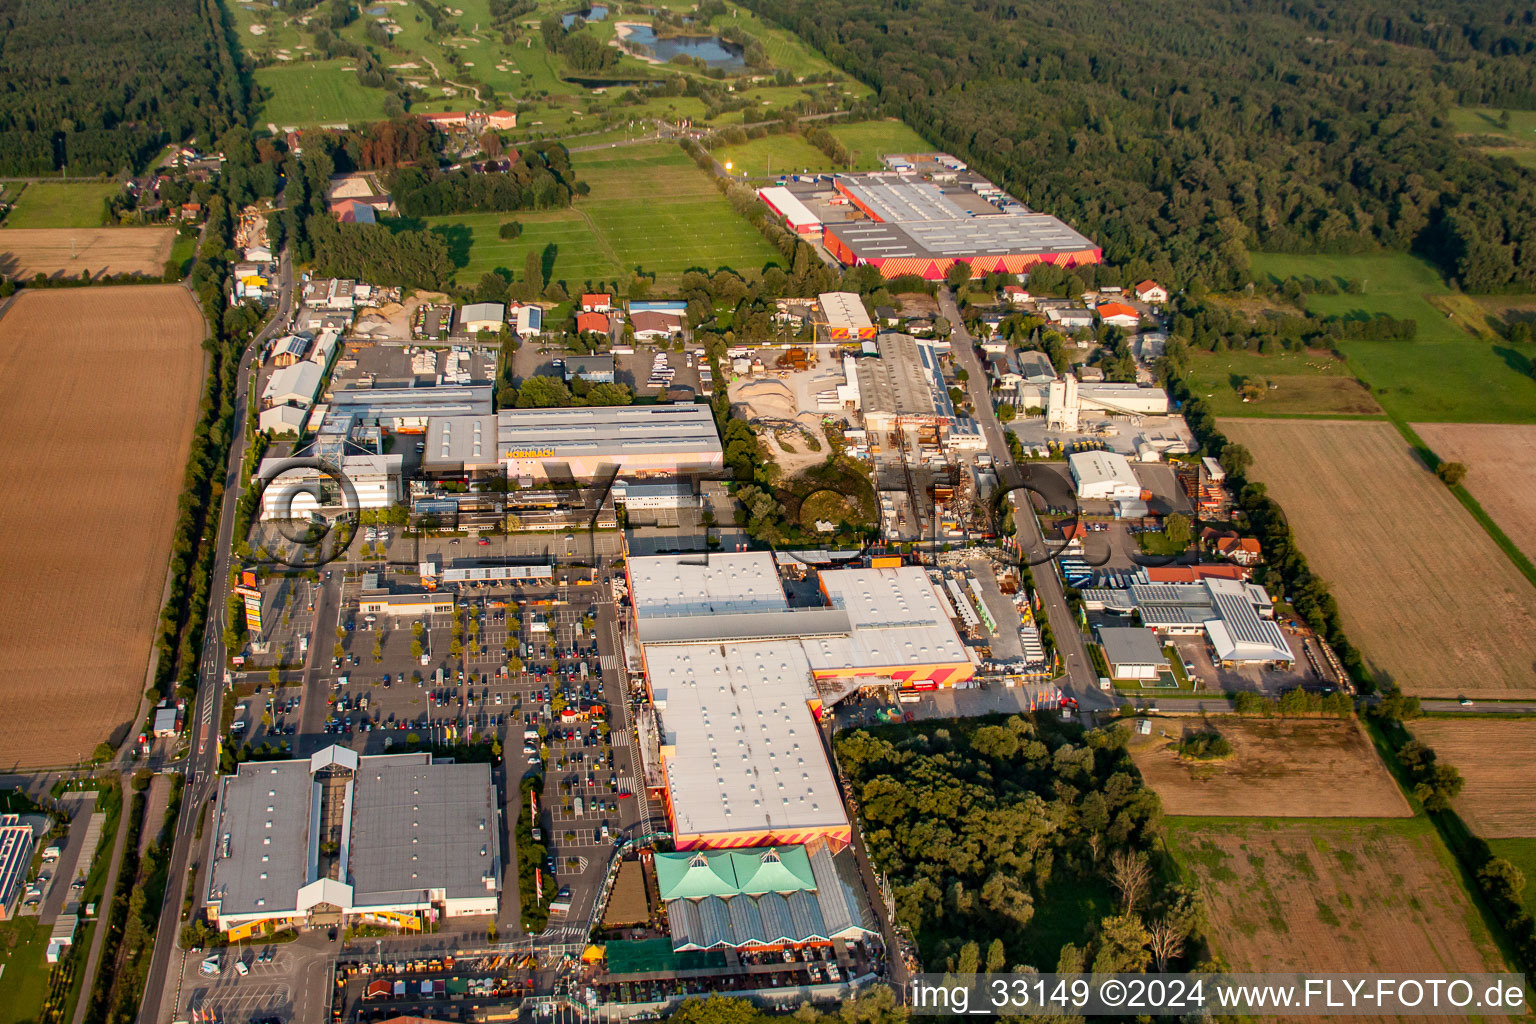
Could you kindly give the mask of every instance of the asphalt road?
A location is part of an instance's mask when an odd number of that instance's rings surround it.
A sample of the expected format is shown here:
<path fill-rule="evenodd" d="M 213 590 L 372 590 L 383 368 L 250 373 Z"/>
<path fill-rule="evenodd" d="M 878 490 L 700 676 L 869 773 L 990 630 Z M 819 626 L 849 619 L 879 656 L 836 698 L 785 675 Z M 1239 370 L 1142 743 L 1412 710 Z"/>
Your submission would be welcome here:
<path fill-rule="evenodd" d="M 198 691 L 189 728 L 193 742 L 185 764 L 186 782 L 151 965 L 138 1020 L 152 1024 L 162 1016 L 162 1003 L 173 959 L 182 957 L 176 946 L 186 873 L 195 853 L 196 825 L 214 791 L 217 778 L 218 731 L 223 695 L 223 676 L 227 660 L 222 639 L 226 612 L 236 506 L 247 482 L 240 477 L 245 451 L 249 396 L 246 385 L 254 362 L 264 342 L 282 331 L 292 311 L 293 281 L 291 254 L 285 250 L 281 255 L 279 299 L 274 316 L 247 348 L 239 364 L 232 435 L 216 544 L 216 561 L 205 629 Z"/>
<path fill-rule="evenodd" d="M 1052 561 L 1036 517 L 1022 511 L 1015 515 L 1016 534 L 1026 563 L 1032 567 L 1035 586 L 1063 660 L 1065 677 L 1059 683 L 1063 691 L 1078 700 L 1084 711 L 1114 705 L 1097 687 L 1097 674 L 1074 615 L 1067 604 L 1062 583 Z M 950 289 L 943 288 L 938 297 L 940 312 L 953 326 L 951 339 L 954 358 L 969 373 L 966 385 L 987 443 L 1002 492 L 1024 485 L 1028 473 L 1013 463 L 1003 430 L 994 413 L 985 374 L 972 337 L 965 328 Z"/>

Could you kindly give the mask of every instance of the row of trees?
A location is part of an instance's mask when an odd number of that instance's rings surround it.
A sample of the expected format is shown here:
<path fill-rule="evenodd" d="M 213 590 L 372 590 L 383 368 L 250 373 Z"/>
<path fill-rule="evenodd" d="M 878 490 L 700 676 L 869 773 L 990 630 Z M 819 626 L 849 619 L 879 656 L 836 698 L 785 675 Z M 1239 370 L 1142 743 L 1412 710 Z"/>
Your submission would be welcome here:
<path fill-rule="evenodd" d="M 1163 283 L 1233 289 L 1249 281 L 1248 250 L 1361 252 L 1380 247 L 1420 251 L 1471 290 L 1536 288 L 1536 194 L 1530 170 L 1461 145 L 1447 116 L 1450 103 L 1532 96 L 1536 27 L 1516 0 L 1476 5 L 1430 0 L 1412 20 L 1386 0 L 1362 0 L 1344 16 L 1321 0 L 1236 9 L 1217 0 L 1150 0 L 1105 19 L 1097 7 L 1032 0 L 1001 6 L 987 0 L 860 0 L 748 0 L 753 11 L 791 28 L 877 90 L 885 110 L 921 128 L 933 143 L 964 158 L 1034 207 L 1058 214 L 1102 244 L 1108 261 L 1146 268 Z"/>

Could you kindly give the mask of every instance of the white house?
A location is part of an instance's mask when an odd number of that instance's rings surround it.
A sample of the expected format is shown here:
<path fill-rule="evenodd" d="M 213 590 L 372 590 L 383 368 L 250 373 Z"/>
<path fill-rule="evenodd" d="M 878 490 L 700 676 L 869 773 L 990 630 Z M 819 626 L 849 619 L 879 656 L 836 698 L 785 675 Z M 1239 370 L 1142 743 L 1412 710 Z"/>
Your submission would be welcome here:
<path fill-rule="evenodd" d="M 1167 290 L 1156 282 L 1149 279 L 1143 281 L 1136 286 L 1135 293 L 1138 300 L 1150 304 L 1157 305 L 1167 303 L 1169 296 Z"/>
<path fill-rule="evenodd" d="M 518 305 L 512 307 L 509 312 L 515 333 L 523 339 L 534 337 L 542 333 L 543 308 L 535 305 Z"/>

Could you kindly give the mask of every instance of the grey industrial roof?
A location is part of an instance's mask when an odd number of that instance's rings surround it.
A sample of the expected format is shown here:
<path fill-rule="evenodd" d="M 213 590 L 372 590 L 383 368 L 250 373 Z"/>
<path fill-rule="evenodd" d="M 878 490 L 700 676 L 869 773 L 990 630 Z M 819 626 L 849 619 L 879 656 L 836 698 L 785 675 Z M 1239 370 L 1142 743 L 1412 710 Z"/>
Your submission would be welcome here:
<path fill-rule="evenodd" d="M 1053 380 L 1057 377 L 1055 370 L 1048 356 L 1043 352 L 1035 350 L 1021 350 L 1016 355 L 1019 371 L 1026 380 L 1035 381 Z"/>
<path fill-rule="evenodd" d="M 429 419 L 426 428 L 422 461 L 425 466 L 494 465 L 499 461 L 499 422 L 493 414 L 487 412 L 480 415 L 450 416 L 434 416 Z"/>
<path fill-rule="evenodd" d="M 465 324 L 477 321 L 493 321 L 504 322 L 506 306 L 502 303 L 492 302 L 466 304 L 462 309 L 460 315 L 460 323 Z"/>
<path fill-rule="evenodd" d="M 879 172 L 865 175 L 838 175 L 837 184 L 880 217 L 880 221 L 833 222 L 826 226 L 860 258 L 875 260 L 890 258 L 967 258 L 975 256 L 1065 252 L 1096 248 L 1096 244 L 1052 215 L 1024 212 L 1021 206 L 1006 212 L 986 203 L 975 202 L 975 193 L 965 186 L 941 186 L 908 176 Z"/>
<path fill-rule="evenodd" d="M 220 901 L 221 914 L 277 913 L 295 908 L 298 889 L 305 884 L 313 786 L 307 760 L 241 763 L 235 775 L 224 778 L 213 838 L 213 862 L 209 882 L 211 897 Z M 229 835 L 228 857 L 223 854 L 223 836 Z"/>
<path fill-rule="evenodd" d="M 683 404 L 659 405 L 502 410 L 499 414 L 499 436 L 503 453 L 520 450 L 551 451 L 554 457 L 575 457 L 583 455 L 719 452 L 721 448 L 712 413 L 707 406 Z"/>
<path fill-rule="evenodd" d="M 443 385 L 445 386 L 371 388 L 361 387 L 344 388 L 334 391 L 331 400 L 332 413 L 345 416 L 359 416 L 364 418 L 481 415 L 491 413 L 493 388 L 489 385 Z"/>
<path fill-rule="evenodd" d="M 789 609 L 675 617 L 661 616 L 642 617 L 639 621 L 639 638 L 642 644 L 684 644 L 711 641 L 789 639 L 827 636 L 848 636 L 852 629 L 847 613 L 839 609 L 797 608 Z"/>
<path fill-rule="evenodd" d="M 1098 636 L 1110 665 L 1161 665 L 1167 662 L 1160 643 L 1152 631 L 1143 627 L 1099 627 Z"/>
<path fill-rule="evenodd" d="M 939 405 L 930 359 L 925 358 L 924 349 L 931 351 L 931 346 L 924 346 L 908 334 L 889 332 L 880 334 L 877 343 L 880 355 L 878 359 L 857 359 L 854 365 L 860 392 L 860 402 L 864 410 L 902 415 L 928 416 L 945 414 Z M 943 399 L 947 406 L 947 393 Z"/>
<path fill-rule="evenodd" d="M 354 794 L 350 871 L 357 905 L 396 902 L 401 896 L 426 889 L 442 889 L 449 899 L 487 893 L 486 878 L 499 879 L 499 847 L 495 784 L 488 764 L 431 764 L 414 759 L 386 755 L 361 759 Z"/>
<path fill-rule="evenodd" d="M 355 907 L 424 901 L 424 890 L 441 890 L 448 899 L 487 893 L 485 877 L 500 878 L 496 790 L 488 764 L 436 764 L 424 753 L 361 757 L 343 748 L 333 748 L 343 766 L 357 765 L 350 789 L 347 867 Z M 311 772 L 327 763 L 324 750 L 314 758 L 241 764 L 236 774 L 222 779 L 209 892 L 220 904 L 220 915 L 278 915 L 296 908 L 300 889 L 312 881 L 316 869 L 309 858 L 320 802 L 320 788 Z M 230 836 L 228 856 L 223 854 L 223 835 Z"/>

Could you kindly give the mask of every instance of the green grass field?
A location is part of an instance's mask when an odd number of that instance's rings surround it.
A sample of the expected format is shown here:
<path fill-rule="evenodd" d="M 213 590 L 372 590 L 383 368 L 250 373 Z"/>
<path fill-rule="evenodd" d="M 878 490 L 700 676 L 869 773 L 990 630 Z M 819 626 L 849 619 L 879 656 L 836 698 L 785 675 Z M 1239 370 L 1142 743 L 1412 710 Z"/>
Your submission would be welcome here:
<path fill-rule="evenodd" d="M 931 152 L 936 148 L 902 121 L 891 119 L 848 123 L 829 123 L 828 130 L 852 152 L 855 158 L 854 170 L 875 170 L 881 167 L 879 157 L 884 154 Z"/>
<path fill-rule="evenodd" d="M 1528 168 L 1536 169 L 1536 111 L 1510 109 L 1508 127 L 1501 126 L 1500 121 L 1502 111 L 1494 108 L 1474 107 L 1456 107 L 1451 110 L 1451 123 L 1458 134 L 1476 139 L 1480 151 L 1490 155 L 1507 157 Z"/>
<path fill-rule="evenodd" d="M 274 123 L 281 127 L 344 123 L 357 124 L 383 119 L 383 90 L 364 88 L 345 62 L 337 60 L 260 68 L 254 72 L 257 83 L 272 94 L 263 105 L 256 119 L 259 124 Z"/>
<path fill-rule="evenodd" d="M 1347 366 L 1327 352 L 1282 352 L 1267 356 L 1249 351 L 1225 351 L 1212 353 L 1194 352 L 1190 355 L 1188 380 L 1192 390 L 1217 416 L 1381 415 L 1380 407 L 1350 373 Z M 1250 376 L 1280 385 L 1257 403 L 1243 403 L 1236 386 Z"/>
<path fill-rule="evenodd" d="M 578 176 L 591 186 L 591 194 L 569 210 L 529 213 L 490 214 L 431 218 L 428 224 L 448 237 L 460 268 L 457 279 L 469 283 L 487 271 L 505 267 L 520 276 L 528 250 L 544 253 L 553 245 L 553 262 L 546 258 L 546 273 L 572 287 L 588 280 L 626 280 L 637 268 L 656 274 L 660 283 L 674 282 L 686 269 L 730 267 L 744 274 L 758 273 L 766 264 L 778 262 L 778 254 L 747 222 L 735 214 L 707 177 L 675 145 L 660 144 L 609 149 L 574 154 Z M 514 240 L 501 240 L 497 233 L 501 222 L 514 219 L 524 225 L 523 235 Z"/>
<path fill-rule="evenodd" d="M 1448 317 L 1434 302 L 1454 311 L 1464 299 L 1452 293 L 1430 265 L 1407 254 L 1376 254 L 1359 256 L 1251 255 L 1255 275 L 1266 274 L 1277 282 L 1291 276 L 1334 277 L 1340 285 L 1349 280 L 1360 281 L 1362 294 L 1308 295 L 1307 308 L 1312 314 L 1345 316 L 1355 313 L 1384 313 L 1418 322 L 1418 335 L 1413 342 L 1345 342 L 1340 345 L 1352 371 L 1371 386 L 1373 396 L 1389 413 L 1404 420 L 1422 422 L 1536 422 L 1536 380 L 1530 375 L 1531 357 L 1509 345 L 1480 334 L 1467 317 Z"/>
<path fill-rule="evenodd" d="M 0 976 L 0 1024 L 14 1024 L 34 1020 L 41 1009 L 52 968 L 44 961 L 44 953 L 49 941 L 49 929 L 41 927 L 39 917 L 19 917 L 0 924 L 0 962 L 5 964 L 4 974 Z"/>
<path fill-rule="evenodd" d="M 121 186 L 114 182 L 40 182 L 27 184 L 15 201 L 14 207 L 3 223 L 5 227 L 21 229 L 80 228 L 100 227 L 103 223 L 104 200 L 120 191 Z M 7 194 L 16 185 L 7 185 Z"/>
<path fill-rule="evenodd" d="M 827 156 L 797 133 L 785 133 L 751 140 L 741 145 L 718 147 L 711 152 L 722 165 L 730 162 L 732 175 L 739 176 L 744 172 L 751 177 L 758 177 L 806 171 L 824 171 L 833 169 Z"/>

